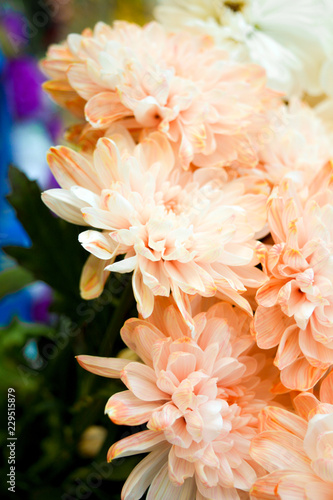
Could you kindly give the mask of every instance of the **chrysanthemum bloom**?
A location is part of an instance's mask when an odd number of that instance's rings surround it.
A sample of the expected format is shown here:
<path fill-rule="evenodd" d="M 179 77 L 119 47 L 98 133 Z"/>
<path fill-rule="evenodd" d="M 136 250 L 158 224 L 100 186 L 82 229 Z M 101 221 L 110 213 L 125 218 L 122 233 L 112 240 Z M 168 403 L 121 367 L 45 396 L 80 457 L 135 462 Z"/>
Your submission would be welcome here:
<path fill-rule="evenodd" d="M 105 128 L 117 120 L 122 120 L 131 128 L 147 131 L 158 130 L 164 133 L 174 145 L 182 165 L 187 168 L 192 161 L 198 166 L 239 163 L 250 166 L 255 163 L 254 150 L 251 138 L 261 127 L 265 120 L 265 111 L 276 102 L 276 94 L 265 87 L 266 80 L 264 70 L 258 66 L 229 61 L 227 53 L 215 47 L 211 39 L 207 37 L 193 37 L 185 33 L 168 36 L 158 23 L 151 23 L 142 28 L 125 22 L 116 22 L 113 27 L 98 22 L 93 32 L 85 32 L 81 35 L 69 35 L 65 44 L 51 46 L 42 65 L 45 72 L 55 80 L 46 83 L 45 88 L 60 104 L 80 113 L 84 111 L 86 118 L 94 128 Z"/>
<path fill-rule="evenodd" d="M 303 418 L 283 409 L 268 407 L 262 410 L 259 418 L 261 432 L 252 440 L 250 453 L 253 459 L 265 468 L 269 474 L 257 480 L 251 489 L 251 499 L 284 500 L 332 500 L 333 487 L 333 379 L 332 374 L 322 383 L 320 394 L 321 403 L 312 394 L 306 393 L 301 394 L 295 398 L 295 404 L 302 410 Z"/>
<path fill-rule="evenodd" d="M 324 45 L 331 43 L 330 11 L 321 0 L 220 0 L 196 0 L 190 2 L 186 0 L 159 0 L 159 4 L 154 13 L 160 22 L 173 31 L 177 29 L 188 30 L 193 33 L 207 34 L 214 37 L 217 45 L 226 48 L 236 60 L 251 61 L 265 68 L 270 86 L 275 89 L 286 92 L 288 96 L 301 95 L 304 90 L 311 95 L 318 95 L 322 93 L 320 82 L 320 73 L 321 67 L 326 58 Z M 321 36 L 317 36 L 319 25 Z"/>
<path fill-rule="evenodd" d="M 282 105 L 279 109 L 269 113 L 270 117 L 270 124 L 261 134 L 261 138 L 258 142 L 258 165 L 255 171 L 269 181 L 273 186 L 278 184 L 284 179 L 292 179 L 298 192 L 304 190 L 303 196 L 307 198 L 309 188 L 322 169 L 333 157 L 333 142 L 332 138 L 322 121 L 310 107 L 296 99 L 292 99 L 288 106 Z"/>
<path fill-rule="evenodd" d="M 80 234 L 79 239 L 84 248 L 92 254 L 84 270 L 81 285 L 84 298 L 92 298 L 101 294 L 107 274 L 111 271 L 124 273 L 133 271 L 133 289 L 140 313 L 145 318 L 152 313 L 155 295 L 168 296 L 172 293 L 182 313 L 186 316 L 183 294 L 200 294 L 204 296 L 222 295 L 238 304 L 252 314 L 249 304 L 240 294 L 246 290 L 246 286 L 257 289 L 267 278 L 256 266 L 254 234 L 261 230 L 266 221 L 266 186 L 256 179 L 248 177 L 229 182 L 223 169 L 200 169 L 193 173 L 174 167 L 174 156 L 170 145 L 164 135 L 155 132 L 129 154 L 131 145 L 129 139 L 122 158 L 114 142 L 108 138 L 100 138 L 92 159 L 65 147 L 52 148 L 48 159 L 52 171 L 62 188 L 43 192 L 43 200 L 52 210 L 67 221 L 81 225 L 88 225 L 101 231 L 90 229 Z M 112 263 L 117 255 L 126 255 L 123 260 Z"/>
<path fill-rule="evenodd" d="M 143 453 L 149 453 L 131 472 L 122 490 L 122 500 L 139 499 L 150 485 L 147 498 L 153 500 L 175 498 L 190 500 L 217 499 L 240 499 L 237 490 L 248 491 L 261 469 L 256 467 L 249 455 L 250 440 L 257 434 L 257 414 L 266 403 L 268 380 L 262 381 L 257 375 L 264 365 L 264 355 L 247 355 L 252 343 L 246 314 L 238 310 L 241 323 L 247 322 L 247 331 L 237 331 L 237 319 L 233 320 L 232 305 L 218 302 L 205 313 L 201 312 L 193 318 L 195 329 L 194 339 L 176 308 L 171 306 L 154 311 L 161 319 L 167 330 L 161 330 L 147 320 L 131 319 L 126 322 L 121 332 L 124 342 L 139 355 L 144 363 L 134 363 L 119 359 L 79 356 L 78 361 L 85 369 L 107 377 L 120 377 L 129 390 L 112 395 L 106 406 L 106 413 L 115 424 L 136 426 L 146 424 L 148 429 L 123 439 L 112 446 L 108 454 L 108 460 Z M 235 321 L 229 326 L 228 320 Z"/>
<path fill-rule="evenodd" d="M 303 204 L 299 196 L 286 183 L 275 189 L 268 203 L 268 221 L 275 244 L 267 251 L 264 262 L 269 281 L 258 290 L 256 298 L 259 305 L 255 313 L 254 325 L 258 346 L 265 349 L 279 345 L 274 363 L 281 371 L 281 382 L 290 389 L 307 390 L 314 386 L 333 362 L 333 225 L 333 191 L 329 189 L 324 190 L 311 197 Z"/>

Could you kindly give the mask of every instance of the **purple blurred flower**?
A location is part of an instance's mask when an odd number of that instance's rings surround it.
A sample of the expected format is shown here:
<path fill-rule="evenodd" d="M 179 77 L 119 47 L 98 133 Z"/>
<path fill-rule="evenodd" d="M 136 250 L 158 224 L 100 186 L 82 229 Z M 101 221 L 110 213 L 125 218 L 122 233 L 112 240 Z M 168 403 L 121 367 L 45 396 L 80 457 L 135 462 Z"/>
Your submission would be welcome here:
<path fill-rule="evenodd" d="M 5 77 L 8 100 L 11 107 L 12 113 L 15 118 L 27 118 L 34 117 L 42 112 L 45 100 L 41 86 L 45 78 L 41 72 L 35 59 L 30 56 L 22 56 L 18 58 L 9 60 L 7 64 Z"/>
<path fill-rule="evenodd" d="M 1 12 L 1 23 L 4 28 L 11 43 L 16 52 L 28 44 L 29 40 L 24 34 L 25 20 L 23 14 L 10 9 L 6 11 Z"/>

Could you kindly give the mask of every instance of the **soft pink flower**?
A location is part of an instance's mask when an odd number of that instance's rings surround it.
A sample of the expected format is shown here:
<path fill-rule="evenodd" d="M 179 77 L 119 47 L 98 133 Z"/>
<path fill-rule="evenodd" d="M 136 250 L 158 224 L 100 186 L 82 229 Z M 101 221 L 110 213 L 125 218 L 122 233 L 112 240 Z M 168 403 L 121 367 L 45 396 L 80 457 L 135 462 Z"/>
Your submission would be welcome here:
<path fill-rule="evenodd" d="M 291 179 L 295 184 L 297 191 L 302 191 L 304 197 L 308 196 L 309 188 L 321 170 L 333 157 L 332 137 L 328 132 L 323 123 L 312 109 L 297 99 L 293 99 L 290 103 L 268 113 L 270 118 L 269 124 L 261 133 L 258 142 L 258 165 L 255 171 L 273 185 L 277 185 L 284 179 Z"/>
<path fill-rule="evenodd" d="M 265 368 L 265 356 L 249 352 L 253 343 L 249 330 L 249 320 L 244 312 L 220 301 L 206 311 L 193 316 L 194 336 L 178 311 L 165 297 L 157 300 L 154 312 L 154 322 L 160 321 L 162 329 L 146 320 L 131 319 L 126 322 L 121 332 L 124 342 L 137 353 L 143 362 L 135 363 L 125 360 L 79 356 L 78 362 L 91 372 L 109 377 L 120 377 L 129 390 L 112 395 L 106 406 L 106 412 L 113 422 L 122 425 L 141 425 L 147 423 L 148 429 L 123 439 L 112 446 L 108 454 L 108 460 L 140 453 L 149 453 L 131 472 L 122 490 L 122 499 L 140 499 L 150 484 L 147 499 L 153 500 L 174 498 L 193 499 L 240 499 L 237 490 L 248 491 L 262 469 L 255 466 L 249 455 L 250 440 L 257 434 L 257 415 L 269 398 L 269 378 L 262 381 L 259 372 Z M 238 330 L 237 319 L 238 315 L 243 328 Z"/>
<path fill-rule="evenodd" d="M 112 138 L 123 143 L 121 147 L 122 157 L 113 140 L 106 138 L 100 139 L 93 156 L 80 154 L 66 147 L 52 148 L 48 158 L 51 170 L 63 189 L 53 189 L 43 193 L 43 201 L 59 216 L 72 223 L 90 226 L 98 230 L 90 229 L 80 234 L 79 239 L 84 248 L 92 254 L 84 270 L 81 283 L 82 293 L 85 298 L 92 298 L 101 294 L 108 272 L 113 271 L 124 273 L 133 271 L 133 289 L 140 313 L 145 318 L 152 313 L 155 296 L 168 296 L 171 292 L 184 316 L 186 312 L 184 305 L 184 294 L 210 296 L 217 294 L 238 304 L 252 314 L 252 310 L 246 299 L 240 295 L 248 287 L 257 288 L 266 280 L 264 273 L 255 267 L 258 261 L 255 255 L 255 233 L 261 230 L 266 221 L 266 186 L 256 178 L 246 177 L 229 182 L 223 169 L 214 168 L 200 169 L 194 172 L 175 168 L 173 152 L 165 136 L 157 132 L 153 133 L 134 149 L 129 134 L 116 139 L 119 130 L 108 131 Z M 125 259 L 114 262 L 115 257 L 125 254 Z"/>
<path fill-rule="evenodd" d="M 251 489 L 251 499 L 282 500 L 332 500 L 333 487 L 333 372 L 322 383 L 320 394 L 321 403 L 313 394 L 303 393 L 295 398 L 295 404 L 300 416 L 279 408 L 267 407 L 260 412 L 260 433 L 252 440 L 250 453 L 253 458 L 270 473 L 257 480 Z"/>
<path fill-rule="evenodd" d="M 196 166 L 229 165 L 234 162 L 247 166 L 254 166 L 256 162 L 255 147 L 255 137 L 265 123 L 266 109 L 276 103 L 276 93 L 267 89 L 265 72 L 260 66 L 230 62 L 227 53 L 217 48 L 209 37 L 195 37 L 185 33 L 167 34 L 162 26 L 154 22 L 142 27 L 124 22 L 116 22 L 112 27 L 98 22 L 93 32 L 87 31 L 80 35 L 70 34 L 64 44 L 51 46 L 42 65 L 45 72 L 55 80 L 46 83 L 45 88 L 57 102 L 79 114 L 84 110 L 86 118 L 94 128 L 105 128 L 117 120 L 123 120 L 129 127 L 144 131 L 158 130 L 164 133 L 174 145 L 182 165 L 187 169 L 192 161 Z"/>
<path fill-rule="evenodd" d="M 259 305 L 256 311 L 254 322 L 257 343 L 260 348 L 267 349 L 278 345 L 275 363 L 281 371 L 281 382 L 290 389 L 307 390 L 314 386 L 333 362 L 333 191 L 328 188 L 314 195 L 304 203 L 291 186 L 292 182 L 286 181 L 279 188 L 274 190 L 268 202 L 268 221 L 275 244 L 267 250 L 264 260 L 264 267 L 270 280 L 258 290 L 256 297 Z M 333 179 L 330 171 L 327 180 L 327 185 Z"/>

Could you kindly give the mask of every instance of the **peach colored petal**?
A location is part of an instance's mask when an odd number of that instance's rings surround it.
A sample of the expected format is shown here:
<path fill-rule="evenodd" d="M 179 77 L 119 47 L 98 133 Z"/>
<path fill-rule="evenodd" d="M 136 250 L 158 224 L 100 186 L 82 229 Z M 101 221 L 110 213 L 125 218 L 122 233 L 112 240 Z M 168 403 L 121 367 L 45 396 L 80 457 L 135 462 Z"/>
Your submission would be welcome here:
<path fill-rule="evenodd" d="M 164 437 L 163 433 L 154 431 L 147 430 L 140 432 L 136 433 L 124 438 L 116 443 L 109 449 L 107 457 L 108 463 L 115 459 L 119 458 L 147 452 L 161 447 Z"/>
<path fill-rule="evenodd" d="M 164 401 L 151 401 L 149 402 L 143 401 L 134 396 L 131 391 L 123 391 L 112 396 L 107 403 L 105 408 L 105 412 L 113 422 L 119 425 L 140 425 L 148 421 L 152 413 L 157 410 L 163 405 Z"/>
<path fill-rule="evenodd" d="M 271 473 L 256 480 L 256 481 L 252 486 L 250 490 L 250 496 L 251 500 L 277 500 L 276 488 L 281 478 L 285 477 L 285 471 L 275 471 Z"/>
<path fill-rule="evenodd" d="M 121 331 L 121 335 L 123 340 L 130 348 L 136 352 L 139 356 L 148 366 L 152 366 L 152 352 L 153 346 L 159 339 L 164 338 L 163 333 L 155 326 L 143 320 L 133 318 L 125 322 L 125 323 Z"/>
<path fill-rule="evenodd" d="M 117 94 L 112 92 L 107 91 L 105 92 L 101 92 L 93 96 L 87 103 L 85 107 L 85 114 L 87 119 L 93 127 L 100 128 L 105 128 L 114 122 L 132 114 L 119 100 Z"/>
<path fill-rule="evenodd" d="M 331 371 L 323 380 L 321 384 L 320 391 L 320 400 L 324 403 L 326 403 L 333 404 L 333 371 Z"/>
<path fill-rule="evenodd" d="M 117 255 L 119 247 L 112 239 L 105 234 L 97 231 L 90 230 L 82 232 L 79 236 L 79 240 L 83 247 L 92 254 L 99 259 L 104 260 L 109 260 L 114 259 Z"/>
<path fill-rule="evenodd" d="M 121 374 L 121 379 L 124 383 L 132 392 L 135 396 L 144 401 L 152 401 L 165 400 L 169 399 L 169 395 L 160 390 L 156 385 L 156 378 L 155 371 L 151 368 L 140 363 L 132 362 L 125 367 Z"/>
<path fill-rule="evenodd" d="M 299 344 L 299 329 L 297 325 L 290 325 L 284 332 L 280 340 L 276 356 L 274 362 L 275 365 L 281 370 L 293 363 L 302 353 L 301 348 Z"/>
<path fill-rule="evenodd" d="M 324 370 L 328 368 L 333 362 L 333 350 L 327 347 L 319 342 L 315 341 L 309 328 L 304 331 L 300 331 L 299 341 L 301 350 L 305 356 L 312 365 L 323 369 Z"/>
<path fill-rule="evenodd" d="M 299 438 L 287 432 L 274 430 L 261 432 L 258 436 L 255 436 L 251 443 L 250 453 L 252 457 L 256 461 L 269 472 L 287 469 L 300 471 L 306 473 L 311 472 L 310 461 L 303 449 L 303 441 Z"/>
<path fill-rule="evenodd" d="M 307 429 L 307 422 L 302 418 L 288 411 L 281 408 L 269 406 L 262 410 L 259 416 L 259 420 L 260 430 L 272 430 L 270 431 L 279 430 L 289 432 L 302 439 L 303 439 L 306 433 Z"/>
<path fill-rule="evenodd" d="M 174 450 L 174 446 L 172 446 L 168 458 L 168 472 L 170 480 L 178 485 L 182 485 L 187 478 L 193 477 L 195 469 L 194 464 L 186 460 L 177 457 Z"/>
<path fill-rule="evenodd" d="M 320 402 L 313 394 L 309 393 L 301 393 L 294 398 L 293 403 L 299 415 L 304 419 L 308 420 L 310 412 L 317 407 L 320 403 Z"/>
<path fill-rule="evenodd" d="M 121 372 L 123 368 L 130 363 L 130 360 L 123 359 L 119 358 L 105 358 L 93 356 L 85 355 L 81 355 L 76 357 L 77 361 L 83 368 L 92 373 L 102 376 L 112 378 L 120 378 Z"/>
<path fill-rule="evenodd" d="M 95 95 L 104 91 L 103 87 L 102 87 L 91 80 L 87 74 L 87 71 L 84 64 L 80 63 L 74 63 L 68 68 L 67 72 L 67 76 L 69 83 L 74 90 L 86 101 Z"/>
<path fill-rule="evenodd" d="M 274 306 L 269 309 L 260 305 L 259 305 L 256 311 L 254 319 L 254 328 L 257 342 L 259 347 L 266 349 L 277 346 L 280 341 L 284 332 L 291 322 L 289 318 L 282 313 L 280 306 Z"/>
<path fill-rule="evenodd" d="M 305 485 L 305 490 L 309 500 L 316 500 L 320 498 L 320 500 L 331 500 L 332 496 L 332 485 L 329 483 L 324 483 L 323 481 L 319 481 L 311 478 L 311 481 L 307 482 Z"/>
<path fill-rule="evenodd" d="M 325 370 L 311 366 L 308 361 L 304 358 L 299 358 L 290 365 L 284 368 L 281 372 L 281 381 L 284 385 L 290 389 L 295 390 L 306 391 L 312 388 L 320 379 L 324 374 Z"/>
<path fill-rule="evenodd" d="M 105 266 L 110 262 L 106 261 L 102 261 L 93 255 L 90 255 L 87 260 L 83 268 L 80 280 L 80 291 L 81 297 L 86 300 L 90 300 L 99 297 L 103 291 L 105 282 L 108 277 L 110 273 L 107 271 L 105 271 Z"/>
<path fill-rule="evenodd" d="M 160 471 L 154 479 L 148 491 L 147 496 L 147 500 L 164 500 L 168 498 L 176 500 L 190 500 L 194 498 L 195 492 L 195 482 L 190 478 L 186 480 L 181 486 L 177 486 L 172 483 L 169 478 L 168 472 L 168 468 L 167 464 L 162 467 Z"/>
<path fill-rule="evenodd" d="M 51 170 L 56 179 L 61 186 L 68 189 L 76 185 L 84 187 L 96 193 L 100 191 L 100 186 L 93 169 L 90 163 L 80 154 L 64 146 L 60 146 L 56 148 L 51 148 L 47 156 L 47 159 Z"/>
<path fill-rule="evenodd" d="M 136 465 L 129 475 L 123 487 L 121 496 L 122 500 L 136 500 L 142 497 L 149 486 L 167 460 L 168 453 L 170 446 L 160 445 L 159 448 L 150 453 Z"/>
<path fill-rule="evenodd" d="M 136 299 L 138 305 L 138 309 L 140 313 L 145 318 L 149 317 L 152 313 L 154 304 L 154 296 L 148 286 L 144 284 L 141 271 L 137 267 L 134 271 L 132 279 L 133 288 L 133 292 Z"/>
<path fill-rule="evenodd" d="M 83 120 L 84 116 L 84 110 L 85 102 L 72 88 L 67 81 L 63 80 L 49 80 L 51 81 L 44 82 L 42 86 L 43 88 L 57 104 L 67 109 L 77 117 Z"/>

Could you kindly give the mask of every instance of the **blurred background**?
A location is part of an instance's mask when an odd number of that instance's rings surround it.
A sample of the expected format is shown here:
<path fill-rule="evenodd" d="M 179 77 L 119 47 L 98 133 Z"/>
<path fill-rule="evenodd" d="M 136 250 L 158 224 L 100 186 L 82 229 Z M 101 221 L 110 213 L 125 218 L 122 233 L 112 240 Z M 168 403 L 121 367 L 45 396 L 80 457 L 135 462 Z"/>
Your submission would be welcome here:
<path fill-rule="evenodd" d="M 101 20 L 110 24 L 115 19 L 123 19 L 143 24 L 151 19 L 154 0 L 1 0 L 0 11 L 0 347 L 1 475 L 0 498 L 10 498 L 9 482 L 7 411 L 9 387 L 15 390 L 16 405 L 15 452 L 16 498 L 37 500 L 104 499 L 119 499 L 123 482 L 139 459 L 121 459 L 107 465 L 106 452 L 113 442 L 141 429 L 115 427 L 104 414 L 104 407 L 110 395 L 122 389 L 121 383 L 91 375 L 76 365 L 75 356 L 79 354 L 129 356 L 119 336 L 119 330 L 127 318 L 137 314 L 128 275 L 113 275 L 100 299 L 84 302 L 79 295 L 79 280 L 82 267 L 87 255 L 76 240 L 80 229 L 54 217 L 40 201 L 40 191 L 57 185 L 47 167 L 46 152 L 50 146 L 63 142 L 62 136 L 71 119 L 51 101 L 41 89 L 44 77 L 37 66 L 49 44 L 61 41 L 71 32 L 79 32 Z"/>

